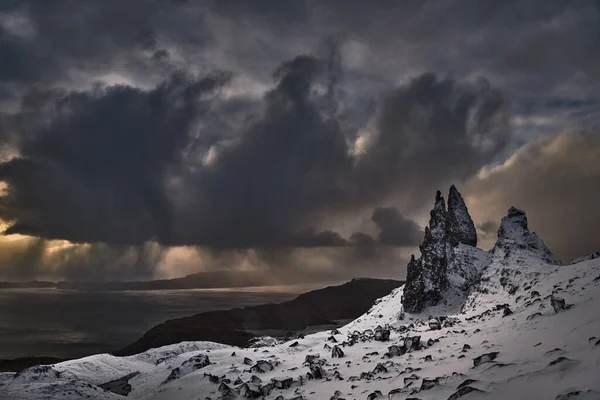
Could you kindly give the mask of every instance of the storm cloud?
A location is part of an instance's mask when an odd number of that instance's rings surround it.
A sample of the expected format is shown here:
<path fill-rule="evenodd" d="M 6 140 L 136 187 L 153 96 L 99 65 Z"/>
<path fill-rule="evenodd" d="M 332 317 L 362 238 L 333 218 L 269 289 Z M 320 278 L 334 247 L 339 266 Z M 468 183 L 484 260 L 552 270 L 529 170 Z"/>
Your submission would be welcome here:
<path fill-rule="evenodd" d="M 20 156 L 0 165 L 0 176 L 9 186 L 0 211 L 0 218 L 14 223 L 5 231 L 73 242 L 100 242 L 120 244 L 138 244 L 152 240 L 164 245 L 200 245 L 218 248 L 239 248 L 295 246 L 302 247 L 352 245 L 329 227 L 317 223 L 322 216 L 349 213 L 401 193 L 410 200 L 417 200 L 443 182 L 467 177 L 489 162 L 503 149 L 509 138 L 503 97 L 485 85 L 462 84 L 424 74 L 384 95 L 380 110 L 372 122 L 373 138 L 358 155 L 351 152 L 352 133 L 343 130 L 328 106 L 328 91 L 319 94 L 318 86 L 328 87 L 326 61 L 300 55 L 275 70 L 276 86 L 264 96 L 262 112 L 242 126 L 232 143 L 214 151 L 213 160 L 199 164 L 194 158 L 181 156 L 192 141 L 191 128 L 211 117 L 214 102 L 220 101 L 216 93 L 228 83 L 229 74 L 220 73 L 196 80 L 176 76 L 147 92 L 121 85 L 93 91 L 59 94 L 51 98 L 52 116 L 17 142 Z M 416 224 L 393 212 L 377 209 L 372 219 L 381 229 L 381 244 L 415 245 Z"/>
<path fill-rule="evenodd" d="M 118 273 L 97 266 L 77 272 L 75 265 L 94 265 L 93 258 L 148 276 L 165 255 L 146 257 L 148 248 L 192 247 L 215 266 L 236 268 L 254 256 L 257 265 L 305 269 L 316 276 L 319 268 L 357 271 L 358 265 L 376 265 L 401 277 L 406 257 L 420 241 L 434 193 L 454 183 L 461 189 L 467 181 L 469 209 L 476 208 L 475 220 L 485 242 L 493 243 L 497 222 L 514 200 L 531 213 L 532 227 L 540 217 L 541 235 L 565 258 L 593 245 L 567 245 L 568 238 L 545 232 L 555 228 L 546 221 L 551 213 L 535 214 L 535 185 L 503 191 L 490 183 L 493 179 L 511 182 L 532 175 L 507 164 L 567 130 L 594 137 L 600 127 L 600 31 L 600 9 L 596 1 L 537 0 L 494 2 L 445 0 L 437 2 L 379 0 L 375 1 L 303 0 L 287 4 L 277 1 L 172 1 L 84 2 L 64 0 L 50 3 L 35 1 L 6 1 L 0 7 L 0 219 L 8 235 L 27 235 L 34 238 L 25 258 L 12 258 L 8 265 L 19 264 L 24 276 L 36 276 L 35 268 L 22 265 L 48 263 L 49 243 L 58 239 L 77 244 L 67 268 L 51 267 L 69 276 L 94 278 Z M 579 148 L 564 146 L 564 158 Z M 486 211 L 480 199 L 487 198 L 493 210 Z M 587 210 L 581 207 L 577 210 L 583 225 Z M 93 249 L 110 256 L 102 260 Z M 133 280 L 134 272 L 121 276 Z M 138 263 L 131 254 L 142 254 Z M 587 238 L 595 231 L 586 227 Z"/>

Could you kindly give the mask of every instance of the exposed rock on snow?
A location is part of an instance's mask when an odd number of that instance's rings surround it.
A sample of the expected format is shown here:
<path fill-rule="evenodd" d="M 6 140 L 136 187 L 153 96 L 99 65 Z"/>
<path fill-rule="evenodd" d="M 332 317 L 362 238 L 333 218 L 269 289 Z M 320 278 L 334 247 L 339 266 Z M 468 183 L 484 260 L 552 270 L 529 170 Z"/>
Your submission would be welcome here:
<path fill-rule="evenodd" d="M 570 262 L 569 264 L 575 264 L 586 261 L 593 260 L 599 258 L 600 258 L 600 252 L 592 252 L 594 253 L 590 253 L 583 256 L 577 257 Z"/>
<path fill-rule="evenodd" d="M 500 353 L 496 351 L 496 352 L 487 353 L 479 356 L 474 359 L 473 360 L 473 366 L 476 367 L 482 364 L 490 362 L 496 359 L 496 357 Z"/>
<path fill-rule="evenodd" d="M 136 371 L 125 376 L 99 385 L 98 386 L 103 389 L 123 396 L 127 396 L 130 392 L 132 390 L 132 386 L 129 384 L 129 380 L 134 377 L 140 373 Z"/>
<path fill-rule="evenodd" d="M 257 363 L 250 368 L 250 372 L 257 373 L 263 373 L 271 371 L 275 368 L 274 367 L 270 362 L 263 360 L 259 360 Z"/>
<path fill-rule="evenodd" d="M 339 358 L 344 357 L 344 353 L 340 347 L 336 345 L 336 346 L 333 347 L 331 355 L 332 358 Z"/>
<path fill-rule="evenodd" d="M 559 297 L 552 294 L 550 298 L 550 303 L 556 314 L 557 313 L 561 311 L 569 308 L 564 299 Z"/>
<path fill-rule="evenodd" d="M 165 381 L 165 383 L 172 381 L 195 371 L 203 368 L 210 364 L 208 356 L 204 354 L 199 354 L 194 356 L 183 362 L 180 366 L 173 369 Z"/>

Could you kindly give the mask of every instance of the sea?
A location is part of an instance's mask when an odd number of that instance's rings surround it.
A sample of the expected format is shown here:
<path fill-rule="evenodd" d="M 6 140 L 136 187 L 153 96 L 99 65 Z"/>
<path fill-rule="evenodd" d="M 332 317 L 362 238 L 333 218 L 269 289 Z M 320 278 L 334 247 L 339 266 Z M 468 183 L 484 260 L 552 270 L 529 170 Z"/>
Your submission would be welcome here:
<path fill-rule="evenodd" d="M 160 290 L 144 291 L 86 291 L 51 289 L 0 289 L 0 359 L 7 359 L 36 356 L 49 356 L 63 358 L 77 358 L 93 354 L 111 352 L 130 344 L 154 326 L 168 320 L 192 315 L 203 312 L 287 301 L 304 292 L 318 288 L 314 285 L 286 286 L 225 289 Z"/>

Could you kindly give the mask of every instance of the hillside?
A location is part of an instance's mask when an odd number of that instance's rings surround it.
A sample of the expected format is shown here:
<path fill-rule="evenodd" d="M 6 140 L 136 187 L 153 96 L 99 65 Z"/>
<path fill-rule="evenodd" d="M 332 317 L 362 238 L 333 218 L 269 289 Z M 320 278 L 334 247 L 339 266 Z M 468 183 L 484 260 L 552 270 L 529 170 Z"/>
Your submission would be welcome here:
<path fill-rule="evenodd" d="M 246 344 L 248 340 L 257 335 L 255 331 L 275 330 L 282 334 L 292 331 L 301 331 L 311 326 L 322 325 L 340 326 L 338 321 L 352 319 L 368 310 L 373 301 L 401 285 L 401 281 L 360 278 L 338 286 L 332 286 L 303 294 L 287 302 L 226 310 L 207 312 L 184 318 L 170 320 L 153 328 L 137 341 L 115 353 L 115 355 L 131 355 L 156 347 L 177 343 L 182 341 L 201 340 L 217 341 L 221 343 L 242 346 Z"/>

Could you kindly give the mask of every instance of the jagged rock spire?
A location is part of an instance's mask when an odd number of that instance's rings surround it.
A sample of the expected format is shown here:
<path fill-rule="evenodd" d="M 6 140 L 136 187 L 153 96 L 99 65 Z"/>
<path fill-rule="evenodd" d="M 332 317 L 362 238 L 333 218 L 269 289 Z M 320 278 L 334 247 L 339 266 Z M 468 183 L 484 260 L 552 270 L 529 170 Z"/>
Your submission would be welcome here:
<path fill-rule="evenodd" d="M 437 191 L 434 206 L 430 213 L 429 225 L 425 229 L 424 240 L 419 247 L 421 255 L 417 260 L 413 256 L 407 267 L 407 278 L 404 293 L 403 306 L 407 312 L 419 312 L 428 306 L 434 305 L 442 300 L 443 294 L 448 287 L 448 266 L 453 253 L 453 247 L 459 244 L 476 245 L 477 241 L 475 227 L 462 197 L 455 186 L 451 186 L 449 195 L 448 210 L 440 191 Z"/>
<path fill-rule="evenodd" d="M 424 240 L 420 246 L 421 257 L 417 260 L 412 257 L 407 267 L 407 280 L 404 291 L 404 300 L 403 304 L 406 311 L 411 312 L 420 312 L 425 306 L 437 304 L 441 299 L 442 293 L 447 286 L 447 277 L 446 272 L 447 266 L 446 247 L 447 243 L 446 230 L 448 216 L 444 199 L 437 190 L 434 207 L 430 213 L 429 226 L 425 228 Z"/>
<path fill-rule="evenodd" d="M 453 184 L 450 188 L 448 199 L 448 219 L 447 224 L 449 240 L 450 244 L 455 246 L 459 243 L 461 243 L 473 246 L 477 246 L 477 237 L 475 225 L 472 220 L 467 207 L 461 195 Z"/>

